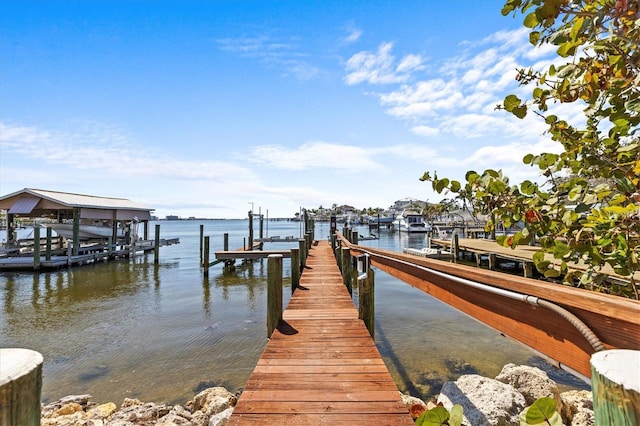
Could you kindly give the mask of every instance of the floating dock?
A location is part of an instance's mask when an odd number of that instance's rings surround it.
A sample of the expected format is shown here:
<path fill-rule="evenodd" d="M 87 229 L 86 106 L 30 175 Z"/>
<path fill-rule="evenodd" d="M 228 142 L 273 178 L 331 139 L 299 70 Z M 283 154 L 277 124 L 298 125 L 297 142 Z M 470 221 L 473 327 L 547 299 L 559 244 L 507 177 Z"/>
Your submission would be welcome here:
<path fill-rule="evenodd" d="M 294 292 L 278 326 L 274 331 L 255 369 L 249 379 L 229 421 L 228 425 L 272 425 L 295 424 L 332 425 L 362 424 L 410 426 L 414 424 L 408 410 L 363 321 L 358 318 L 358 313 L 344 284 L 329 243 L 322 241 L 311 248 L 298 288 Z"/>

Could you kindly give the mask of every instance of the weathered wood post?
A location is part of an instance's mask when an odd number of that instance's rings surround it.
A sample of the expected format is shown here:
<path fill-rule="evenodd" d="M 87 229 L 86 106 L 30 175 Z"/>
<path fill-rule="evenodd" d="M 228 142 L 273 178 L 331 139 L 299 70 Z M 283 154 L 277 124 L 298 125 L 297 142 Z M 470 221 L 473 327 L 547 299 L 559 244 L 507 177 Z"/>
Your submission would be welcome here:
<path fill-rule="evenodd" d="M 358 278 L 357 282 L 358 287 L 359 307 L 359 318 L 363 320 L 372 338 L 374 338 L 375 330 L 375 324 L 374 320 L 375 316 L 374 307 L 374 273 L 371 269 L 369 255 L 366 254 L 358 257 Z"/>
<path fill-rule="evenodd" d="M 204 238 L 204 225 L 200 223 L 199 230 L 200 234 L 199 232 L 200 237 L 199 240 L 200 245 L 199 243 L 200 262 L 201 266 L 204 266 L 203 250 Z"/>
<path fill-rule="evenodd" d="M 249 251 L 253 250 L 253 242 L 254 238 L 253 233 L 253 212 L 250 210 L 248 214 L 249 218 L 249 238 L 248 236 L 249 241 L 249 245 L 247 249 Z"/>
<path fill-rule="evenodd" d="M 51 260 L 52 252 L 52 228 L 50 227 L 46 227 L 46 247 L 45 258 L 48 262 L 49 261 Z"/>
<path fill-rule="evenodd" d="M 305 233 L 306 248 L 307 256 L 311 248 L 312 242 L 312 238 L 310 230 Z"/>
<path fill-rule="evenodd" d="M 279 322 L 282 318 L 283 310 L 282 277 L 282 262 L 283 256 L 279 254 L 273 254 L 268 256 L 267 275 L 267 305 L 267 337 L 270 338 L 273 332 L 277 327 Z"/>
<path fill-rule="evenodd" d="M 356 245 L 359 243 L 359 239 L 358 232 L 354 230 L 353 229 L 351 236 L 351 243 Z"/>
<path fill-rule="evenodd" d="M 160 239 L 160 225 L 156 223 L 155 228 L 155 234 L 154 239 L 155 237 L 154 252 L 154 264 L 158 264 L 159 263 L 159 259 Z"/>
<path fill-rule="evenodd" d="M 205 235 L 204 240 L 204 244 L 203 251 L 201 255 L 203 258 L 202 264 L 204 269 L 204 276 L 208 278 L 209 272 L 209 251 L 210 237 Z"/>
<path fill-rule="evenodd" d="M 341 263 L 342 267 L 341 268 L 342 272 L 343 282 L 347 289 L 350 295 L 352 295 L 351 270 L 351 260 L 350 249 L 347 247 L 342 247 L 341 252 Z"/>
<path fill-rule="evenodd" d="M 11 426 L 15 425 L 28 426 L 40 425 L 41 415 L 42 370 L 43 358 L 41 354 L 32 350 L 15 348 L 0 349 L 0 426 Z"/>
<path fill-rule="evenodd" d="M 459 242 L 458 235 L 459 234 L 455 233 L 452 236 L 452 241 L 451 245 L 452 257 L 454 263 L 457 263 L 459 256 Z"/>
<path fill-rule="evenodd" d="M 592 375 L 591 379 L 593 398 L 593 407 L 596 425 L 640 425 L 640 351 L 619 349 L 621 350 L 607 350 L 594 353 L 590 360 Z"/>
<path fill-rule="evenodd" d="M 40 234 L 40 230 L 39 226 L 34 225 L 33 234 L 34 241 L 33 252 L 33 269 L 36 270 L 40 269 Z"/>
<path fill-rule="evenodd" d="M 290 263 L 291 261 L 291 289 L 292 295 L 296 289 L 299 285 L 301 272 L 300 265 L 300 252 L 299 248 L 291 248 L 290 252 L 291 254 Z"/>
<path fill-rule="evenodd" d="M 72 255 L 77 256 L 79 253 L 79 246 L 80 248 L 79 240 L 80 218 L 80 213 L 79 208 L 74 208 L 73 211 L 73 250 Z"/>
<path fill-rule="evenodd" d="M 264 215 L 260 214 L 259 215 L 259 237 L 262 241 L 263 237 L 264 221 Z"/>
<path fill-rule="evenodd" d="M 298 239 L 300 254 L 301 268 L 307 267 L 306 266 L 307 251 L 306 244 L 306 240 L 304 239 Z"/>
<path fill-rule="evenodd" d="M 229 249 L 229 235 L 228 233 L 224 233 L 223 236 L 223 249 L 224 251 L 228 251 Z"/>

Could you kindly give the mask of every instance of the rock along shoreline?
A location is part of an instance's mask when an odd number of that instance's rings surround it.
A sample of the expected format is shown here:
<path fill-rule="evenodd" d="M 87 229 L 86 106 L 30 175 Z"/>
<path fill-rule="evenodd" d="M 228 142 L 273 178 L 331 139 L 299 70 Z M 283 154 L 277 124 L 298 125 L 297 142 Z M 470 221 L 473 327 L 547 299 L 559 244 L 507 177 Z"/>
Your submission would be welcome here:
<path fill-rule="evenodd" d="M 447 409 L 456 404 L 462 405 L 464 414 L 463 424 L 470 426 L 520 426 L 519 416 L 522 411 L 540 397 L 550 397 L 555 400 L 565 426 L 591 426 L 595 424 L 591 390 L 575 390 L 560 392 L 557 383 L 549 378 L 546 372 L 536 367 L 507 364 L 496 378 L 489 378 L 474 374 L 460 376 L 456 381 L 445 382 L 437 399 L 426 401 L 407 395 L 401 394 L 402 401 L 411 413 L 417 413 L 441 403 Z M 239 397 L 223 387 L 211 387 L 200 392 L 183 405 L 168 405 L 125 398 L 119 408 L 114 402 L 98 404 L 91 401 L 91 395 L 71 395 L 42 406 L 41 426 L 223 426 L 227 424 Z"/>

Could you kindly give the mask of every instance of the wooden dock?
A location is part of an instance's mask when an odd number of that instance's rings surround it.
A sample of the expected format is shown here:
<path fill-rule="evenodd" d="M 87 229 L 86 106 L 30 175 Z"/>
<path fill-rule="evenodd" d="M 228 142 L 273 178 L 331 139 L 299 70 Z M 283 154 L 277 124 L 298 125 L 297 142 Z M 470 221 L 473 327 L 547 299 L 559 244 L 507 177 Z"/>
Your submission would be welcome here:
<path fill-rule="evenodd" d="M 80 247 L 77 255 L 63 254 L 63 250 L 58 249 L 48 260 L 46 257 L 46 252 L 41 252 L 39 260 L 35 261 L 33 252 L 21 254 L 19 251 L 5 257 L 0 258 L 0 271 L 19 270 L 51 270 L 61 268 L 81 265 L 85 264 L 122 258 L 131 256 L 137 253 L 154 251 L 157 243 L 153 240 L 140 240 L 134 246 L 130 245 L 114 245 L 110 250 L 108 244 L 94 244 Z M 171 245 L 180 243 L 178 238 L 172 238 L 170 239 L 159 239 L 158 243 L 158 247 Z"/>
<path fill-rule="evenodd" d="M 457 249 L 462 252 L 472 253 L 475 257 L 479 267 L 483 257 L 487 257 L 489 264 L 489 269 L 494 270 L 497 259 L 518 263 L 522 264 L 525 277 L 532 277 L 534 268 L 533 259 L 534 254 L 540 251 L 540 246 L 519 245 L 515 248 L 503 247 L 494 240 L 467 238 L 463 238 L 458 240 L 458 245 Z M 618 275 L 608 264 L 602 267 L 602 272 L 612 279 L 625 281 L 629 278 Z M 442 247 L 454 251 L 452 240 L 440 239 L 432 239 L 431 244 L 435 246 Z M 567 262 L 568 269 L 573 270 L 583 271 L 587 270 L 588 265 L 580 263 Z M 549 261 L 556 266 L 560 265 L 560 260 L 556 259 L 550 254 L 545 254 L 545 259 Z M 640 273 L 636 273 L 633 278 L 637 281 L 640 281 Z"/>
<path fill-rule="evenodd" d="M 402 426 L 414 424 L 395 384 L 362 320 L 358 319 L 358 313 L 345 286 L 330 246 L 325 240 L 311 248 L 300 282 L 283 314 L 283 319 L 273 333 L 230 418 L 229 425 L 281 425 L 285 424 L 308 425 L 343 425 L 366 424 Z"/>

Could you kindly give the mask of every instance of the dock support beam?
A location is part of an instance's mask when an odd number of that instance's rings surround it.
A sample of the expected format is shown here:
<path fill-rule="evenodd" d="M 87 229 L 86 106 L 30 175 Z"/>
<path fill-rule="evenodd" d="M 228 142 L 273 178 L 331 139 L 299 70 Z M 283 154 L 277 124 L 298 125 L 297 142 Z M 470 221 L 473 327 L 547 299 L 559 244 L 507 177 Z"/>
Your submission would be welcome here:
<path fill-rule="evenodd" d="M 640 351 L 628 350 L 606 350 L 592 354 L 591 361 L 593 404 L 596 425 L 640 425 L 640 375 Z"/>
<path fill-rule="evenodd" d="M 306 239 L 298 239 L 300 255 L 301 268 L 307 267 L 306 266 L 307 250 Z"/>
<path fill-rule="evenodd" d="M 299 285 L 301 273 L 300 252 L 299 248 L 291 248 L 291 261 L 290 259 L 291 266 L 291 288 L 292 294 L 296 289 Z"/>
<path fill-rule="evenodd" d="M 370 267 L 369 255 L 362 256 L 358 256 L 358 263 L 363 265 L 363 270 L 357 281 L 358 289 L 359 307 L 359 318 L 363 320 L 372 338 L 374 338 L 375 333 L 374 284 L 374 272 Z M 357 273 L 360 274 L 360 266 Z"/>
<path fill-rule="evenodd" d="M 159 257 L 160 237 L 160 225 L 156 223 L 155 228 L 155 235 L 154 256 L 154 264 L 158 265 L 159 261 Z"/>
<path fill-rule="evenodd" d="M 207 264 L 204 260 L 203 254 L 204 234 L 204 226 L 202 223 L 199 227 L 199 232 L 200 239 L 199 237 L 200 246 L 199 244 L 200 256 L 200 262 L 201 266 L 203 266 Z"/>
<path fill-rule="evenodd" d="M 280 320 L 282 320 L 283 310 L 282 277 L 282 262 L 283 256 L 278 254 L 268 255 L 267 274 L 267 337 L 270 338 L 273 332 L 277 327 Z"/>
<path fill-rule="evenodd" d="M 28 349 L 9 348 L 0 350 L 0 357 L 3 363 L 0 376 L 0 414 L 0 426 L 20 425 L 25 426 L 39 426 L 41 419 L 42 364 L 44 359 L 40 353 Z"/>
<path fill-rule="evenodd" d="M 39 226 L 35 225 L 33 231 L 34 238 L 33 257 L 33 270 L 39 270 L 41 261 L 40 256 L 41 255 L 40 250 L 40 230 Z"/>
<path fill-rule="evenodd" d="M 203 258 L 204 276 L 207 277 L 209 276 L 209 251 L 210 237 L 205 235 L 204 240 L 204 245 L 202 254 Z"/>
<path fill-rule="evenodd" d="M 51 260 L 52 252 L 52 228 L 48 227 L 46 229 L 46 247 L 45 258 L 48 262 L 49 261 Z"/>

